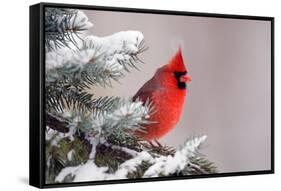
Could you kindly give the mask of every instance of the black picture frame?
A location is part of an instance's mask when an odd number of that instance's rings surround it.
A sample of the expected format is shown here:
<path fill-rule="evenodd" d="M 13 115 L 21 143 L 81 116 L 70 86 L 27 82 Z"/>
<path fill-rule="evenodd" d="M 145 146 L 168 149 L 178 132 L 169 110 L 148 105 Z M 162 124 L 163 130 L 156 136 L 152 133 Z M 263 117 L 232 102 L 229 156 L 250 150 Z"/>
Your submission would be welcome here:
<path fill-rule="evenodd" d="M 206 13 L 175 11 L 130 8 L 110 7 L 87 5 L 61 4 L 50 3 L 41 3 L 30 6 L 30 77 L 30 120 L 29 161 L 29 184 L 36 187 L 41 188 L 66 187 L 73 186 L 98 185 L 103 184 L 125 183 L 129 183 L 153 181 L 159 181 L 185 179 L 204 178 L 219 177 L 248 175 L 269 174 L 274 173 L 274 17 L 251 16 L 247 15 L 232 15 L 228 14 Z M 203 175 L 193 175 L 187 176 L 167 177 L 155 178 L 137 179 L 115 180 L 69 183 L 51 184 L 45 184 L 45 157 L 44 142 L 45 138 L 44 129 L 44 125 L 45 117 L 44 112 L 45 102 L 44 98 L 45 92 L 44 88 L 45 76 L 45 70 L 44 27 L 44 9 L 47 7 L 56 7 L 95 10 L 125 12 L 143 13 L 173 15 L 177 15 L 201 17 L 230 18 L 252 20 L 270 21 L 271 25 L 271 169 L 259 171 L 237 172 L 222 173 Z"/>

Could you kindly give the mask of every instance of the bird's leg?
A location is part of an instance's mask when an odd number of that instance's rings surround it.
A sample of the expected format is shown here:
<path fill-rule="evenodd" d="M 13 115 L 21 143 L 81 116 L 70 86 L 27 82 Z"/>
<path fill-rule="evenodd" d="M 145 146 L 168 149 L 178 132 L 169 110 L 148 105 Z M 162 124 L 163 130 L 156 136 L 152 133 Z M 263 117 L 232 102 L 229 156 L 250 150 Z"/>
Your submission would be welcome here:
<path fill-rule="evenodd" d="M 151 145 L 151 147 L 156 148 L 163 148 L 163 146 L 157 139 L 153 139 L 151 142 L 151 140 L 147 142 Z"/>
<path fill-rule="evenodd" d="M 154 140 L 158 147 L 163 147 L 163 145 L 156 139 L 154 139 Z"/>

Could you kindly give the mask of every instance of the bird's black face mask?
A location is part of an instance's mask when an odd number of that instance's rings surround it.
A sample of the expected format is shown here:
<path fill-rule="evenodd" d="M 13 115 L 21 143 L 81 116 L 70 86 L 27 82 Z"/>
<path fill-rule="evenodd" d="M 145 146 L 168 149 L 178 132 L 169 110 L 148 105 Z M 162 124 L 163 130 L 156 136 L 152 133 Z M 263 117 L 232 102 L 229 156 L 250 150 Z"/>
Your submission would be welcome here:
<path fill-rule="evenodd" d="M 186 82 L 181 82 L 180 78 L 182 78 L 180 77 L 187 74 L 187 71 L 183 71 L 185 72 L 174 72 L 175 77 L 177 81 L 178 88 L 181 89 L 186 89 Z"/>

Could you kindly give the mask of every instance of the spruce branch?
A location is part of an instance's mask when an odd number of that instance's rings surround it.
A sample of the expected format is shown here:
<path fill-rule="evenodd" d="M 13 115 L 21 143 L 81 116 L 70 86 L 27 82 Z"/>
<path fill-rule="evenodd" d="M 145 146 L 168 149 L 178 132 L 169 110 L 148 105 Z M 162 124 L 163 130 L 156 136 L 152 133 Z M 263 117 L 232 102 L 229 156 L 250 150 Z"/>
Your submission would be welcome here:
<path fill-rule="evenodd" d="M 129 150 L 126 148 L 110 144 L 106 142 L 99 143 L 96 148 L 95 160 L 89 160 L 85 163 L 77 166 L 65 167 L 56 177 L 54 182 L 64 182 L 68 181 L 73 182 L 96 180 L 108 180 L 115 179 L 140 178 L 166 176 L 178 176 L 200 174 L 217 173 L 216 169 L 212 162 L 210 162 L 197 152 L 200 146 L 205 140 L 207 136 L 201 136 L 188 139 L 184 146 L 176 151 L 173 155 L 160 155 L 162 154 L 155 155 L 145 150 L 141 149 L 141 151 Z M 158 149 L 164 147 L 156 143 L 153 148 L 158 147 Z M 66 178 L 71 176 L 71 180 Z"/>
<path fill-rule="evenodd" d="M 80 90 L 76 88 L 59 82 L 54 82 L 56 83 L 46 83 L 46 91 L 45 95 L 46 99 L 46 106 L 47 110 L 54 110 L 60 112 L 67 108 L 71 108 L 80 111 L 86 111 L 84 110 L 92 111 L 94 108 L 94 104 L 92 99 L 93 95 L 86 92 Z"/>
<path fill-rule="evenodd" d="M 72 109 L 77 111 L 86 112 L 92 112 L 96 116 L 102 113 L 110 110 L 115 107 L 115 105 L 119 103 L 120 98 L 112 96 L 107 96 L 96 98 L 94 98 L 94 95 L 78 87 L 75 87 L 75 84 L 71 85 L 63 80 L 60 81 L 48 82 L 45 83 L 45 87 L 46 93 L 45 92 L 46 102 L 46 106 L 47 110 L 53 110 L 58 112 L 62 112 L 66 109 Z"/>
<path fill-rule="evenodd" d="M 47 53 L 46 58 L 46 82 L 60 81 L 64 81 L 77 87 L 84 89 L 92 85 L 99 85 L 103 87 L 111 87 L 112 81 L 119 81 L 125 74 L 125 72 L 130 72 L 130 68 L 137 68 L 137 64 L 144 62 L 138 56 L 146 50 L 147 50 L 141 33 L 136 31 L 123 31 L 125 32 L 120 32 L 107 37 L 103 37 L 89 36 L 85 38 L 81 47 L 75 51 L 68 50 L 52 52 Z"/>
<path fill-rule="evenodd" d="M 46 174 L 47 182 L 54 182 L 55 176 L 57 174 L 64 168 L 68 166 L 75 166 L 80 164 L 86 162 L 89 154 L 89 151 L 83 142 L 79 138 L 75 138 L 72 140 L 68 137 L 66 137 L 59 140 L 59 141 L 55 143 L 55 145 L 51 138 L 51 140 L 47 140 L 46 143 Z"/>
<path fill-rule="evenodd" d="M 47 111 L 46 110 L 45 116 L 45 120 L 46 126 L 47 126 L 52 129 L 62 133 L 66 133 L 69 132 L 70 121 L 58 115 L 55 115 Z"/>
<path fill-rule="evenodd" d="M 68 132 L 72 126 L 84 132 L 96 131 L 101 130 L 101 136 L 107 139 L 113 140 L 117 144 L 127 143 L 128 144 L 131 139 L 132 144 L 139 140 L 133 136 L 132 138 L 132 133 L 140 131 L 141 132 L 145 132 L 145 126 L 155 122 L 149 120 L 150 116 L 156 112 L 152 102 L 148 100 L 144 103 L 140 101 L 132 102 L 131 100 L 127 100 L 116 97 L 100 97 L 100 98 L 91 100 L 91 112 L 84 112 L 72 110 L 68 112 L 64 110 L 62 111 L 46 111 L 46 125 L 52 129 L 64 133 Z"/>
<path fill-rule="evenodd" d="M 45 15 L 45 43 L 47 51 L 57 49 L 63 47 L 70 47 L 69 43 L 77 46 L 78 43 L 76 41 L 77 37 L 79 40 L 79 34 L 83 31 L 88 29 L 93 26 L 91 22 L 89 22 L 87 17 L 82 11 L 70 9 L 56 8 L 46 8 Z"/>
<path fill-rule="evenodd" d="M 121 100 L 119 105 L 116 109 L 102 117 L 100 126 L 102 130 L 102 135 L 106 138 L 110 137 L 111 140 L 114 139 L 116 143 L 119 142 L 119 144 L 125 143 L 133 138 L 131 136 L 137 132 L 146 133 L 145 126 L 156 122 L 150 120 L 150 116 L 156 113 L 155 108 L 152 103 L 149 99 L 144 103 L 138 100 L 134 102 L 130 100 Z"/>
<path fill-rule="evenodd" d="M 156 140 L 152 141 L 154 142 L 150 141 L 147 141 L 149 142 L 144 141 L 141 143 L 142 147 L 146 150 L 151 154 L 157 156 L 161 155 L 166 156 L 170 156 L 168 155 L 174 156 L 174 155 L 176 151 L 176 149 L 172 147 L 166 145 L 162 145 L 161 143 Z"/>

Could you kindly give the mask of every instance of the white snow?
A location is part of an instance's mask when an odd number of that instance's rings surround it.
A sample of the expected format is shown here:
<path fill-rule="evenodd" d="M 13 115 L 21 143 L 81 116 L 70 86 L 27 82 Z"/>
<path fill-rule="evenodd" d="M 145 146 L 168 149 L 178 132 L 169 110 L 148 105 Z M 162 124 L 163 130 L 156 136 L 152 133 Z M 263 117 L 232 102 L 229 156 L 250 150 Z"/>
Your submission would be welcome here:
<path fill-rule="evenodd" d="M 73 167 L 67 167 L 61 170 L 61 171 L 55 179 L 56 182 L 62 182 L 68 174 L 69 175 L 75 176 L 73 182 L 91 181 L 96 180 L 103 180 L 106 178 L 107 174 L 105 172 L 109 169 L 106 167 L 97 167 L 94 162 L 93 160 L 89 160 L 84 164 Z"/>
<path fill-rule="evenodd" d="M 102 64 L 110 71 L 116 76 L 121 76 L 124 69 L 123 65 L 119 63 L 128 63 L 131 58 L 131 54 L 137 53 L 139 50 L 139 46 L 141 42 L 144 38 L 142 33 L 138 31 L 122 31 L 112 35 L 104 37 L 92 36 L 88 36 L 85 38 L 83 43 L 78 45 L 81 49 L 73 51 L 67 48 L 62 48 L 55 51 L 49 52 L 46 55 L 46 67 L 47 71 L 53 69 L 59 68 L 64 66 L 66 67 L 70 67 L 74 66 L 81 67 L 88 63 L 97 64 Z"/>
<path fill-rule="evenodd" d="M 112 178 L 118 179 L 122 179 L 127 178 L 128 173 L 133 172 L 135 171 L 137 166 L 141 164 L 141 163 L 145 161 L 148 162 L 153 162 L 154 160 L 152 156 L 146 151 L 142 151 L 135 157 L 129 160 L 120 165 L 119 169 L 115 172 L 115 174 Z"/>
<path fill-rule="evenodd" d="M 96 147 L 99 143 L 99 138 L 97 137 L 86 137 L 86 138 L 90 143 L 92 146 L 92 147 L 91 151 L 89 155 L 89 159 L 94 159 L 96 154 Z"/>
<path fill-rule="evenodd" d="M 74 66 L 78 67 L 82 67 L 86 64 L 92 59 L 92 55 L 94 54 L 94 50 L 88 49 L 90 50 L 74 51 L 65 47 L 66 48 L 62 48 L 55 51 L 47 52 L 46 55 L 46 69 L 47 71 L 53 69 L 64 67 L 69 67 L 69 68 Z"/>
<path fill-rule="evenodd" d="M 95 48 L 93 47 L 99 48 L 100 52 L 101 52 L 106 55 L 106 60 L 115 62 L 118 60 L 125 60 L 130 58 L 129 54 L 127 53 L 135 53 L 139 51 L 139 46 L 141 42 L 142 42 L 144 38 L 143 34 L 139 31 L 122 31 L 118 32 L 113 34 L 113 35 L 102 37 L 93 36 L 89 36 L 85 38 L 85 46 L 89 48 Z"/>
<path fill-rule="evenodd" d="M 58 144 L 60 141 L 61 140 L 68 137 L 72 142 L 74 139 L 73 135 L 75 134 L 76 130 L 76 129 L 75 125 L 73 125 L 69 127 L 69 132 L 65 133 L 58 132 L 52 129 L 47 126 L 46 125 L 45 139 L 46 141 L 50 141 L 51 139 L 51 145 L 54 146 L 58 146 Z"/>
<path fill-rule="evenodd" d="M 134 54 L 138 52 L 140 43 L 143 41 L 144 37 L 142 33 L 138 31 L 121 31 L 109 36 L 102 37 L 94 36 L 87 36 L 84 40 L 82 51 L 86 51 L 85 58 L 89 59 L 89 61 L 93 60 L 97 63 L 103 63 L 110 72 L 116 76 L 121 76 L 124 69 L 123 64 L 128 63 L 131 58 L 131 54 Z"/>
<path fill-rule="evenodd" d="M 103 126 L 104 125 L 108 127 L 108 128 L 113 127 L 120 125 L 125 128 L 127 127 L 131 127 L 131 130 L 135 130 L 133 129 L 136 128 L 141 131 L 139 124 L 149 119 L 149 109 L 147 106 L 143 105 L 143 102 L 139 101 L 133 102 L 129 100 L 124 99 L 120 102 L 120 106 L 116 109 L 101 116 L 93 118 L 93 129 L 97 129 Z"/>
<path fill-rule="evenodd" d="M 55 136 L 57 132 L 52 129 L 48 126 L 46 126 L 45 139 L 45 140 L 49 141 L 50 140 Z"/>
<path fill-rule="evenodd" d="M 122 106 L 117 109 L 111 113 L 107 114 L 104 119 L 106 123 L 107 122 L 109 123 L 113 126 L 121 122 L 125 119 L 127 119 L 126 123 L 128 123 L 127 126 L 132 128 L 138 126 L 140 122 L 141 122 L 146 118 L 149 111 L 149 108 L 143 105 L 143 102 L 139 101 L 133 102 L 124 100 Z"/>
<path fill-rule="evenodd" d="M 61 170 L 61 171 L 55 179 L 56 182 L 62 182 L 67 175 L 71 175 L 73 176 L 76 170 L 77 171 L 79 169 L 81 165 L 77 165 L 79 166 L 71 167 L 67 167 Z"/>
<path fill-rule="evenodd" d="M 200 137 L 196 137 L 186 142 L 183 147 L 176 152 L 174 156 L 159 156 L 161 157 L 155 159 L 154 164 L 145 172 L 143 177 L 157 177 L 160 173 L 164 175 L 168 175 L 183 170 L 185 166 L 189 163 L 189 158 L 194 156 L 198 149 L 201 144 L 206 140 L 207 136 L 205 135 Z"/>
<path fill-rule="evenodd" d="M 139 153 L 137 151 L 124 147 L 123 147 L 116 145 L 111 145 L 107 143 L 102 143 L 105 144 L 107 146 L 117 150 L 120 150 L 127 153 L 128 154 L 129 154 L 134 157 L 138 156 Z"/>
<path fill-rule="evenodd" d="M 83 11 L 78 10 L 76 13 L 76 15 L 72 17 L 71 18 L 70 20 L 71 28 L 77 29 L 78 28 L 84 30 L 86 30 L 92 27 L 93 27 L 93 25 L 88 19 L 88 18 Z"/>
<path fill-rule="evenodd" d="M 123 105 L 112 113 L 113 116 L 129 116 L 133 115 L 136 116 L 140 116 L 135 120 L 141 120 L 142 117 L 147 115 L 148 111 L 148 108 L 144 106 L 143 107 L 143 102 L 139 101 L 140 102 L 134 102 L 126 101 L 128 102 L 124 102 Z"/>
<path fill-rule="evenodd" d="M 180 150 L 185 151 L 186 149 L 186 155 L 189 153 L 187 152 L 191 153 L 195 153 L 197 150 L 207 138 L 207 136 L 206 135 L 202 135 L 204 136 L 196 137 L 190 140 L 185 143 L 183 149 Z"/>
<path fill-rule="evenodd" d="M 95 164 L 93 160 L 89 160 L 86 164 L 80 166 L 74 174 L 75 174 L 74 182 L 90 181 L 97 180 L 105 180 L 107 176 L 106 170 L 107 172 L 108 168 L 106 167 L 97 167 Z"/>
<path fill-rule="evenodd" d="M 128 174 L 135 171 L 137 166 L 138 166 L 145 161 L 152 164 L 146 171 L 143 176 L 144 178 L 149 177 L 156 177 L 160 174 L 165 176 L 166 175 L 172 174 L 184 169 L 185 166 L 190 162 L 188 158 L 195 156 L 195 153 L 199 147 L 205 140 L 207 136 L 203 136 L 194 138 L 186 142 L 183 147 L 176 152 L 174 156 L 164 156 L 154 157 L 146 151 L 138 152 L 132 152 L 129 150 L 116 146 L 115 149 L 121 149 L 130 153 L 135 156 L 133 158 L 126 161 L 119 166 L 115 173 L 111 174 L 107 172 L 108 168 L 106 167 L 97 167 L 92 157 L 87 163 L 79 165 L 75 167 L 67 167 L 62 170 L 56 178 L 56 182 L 62 182 L 67 175 L 71 174 L 74 178 L 74 182 L 87 181 L 103 180 L 122 179 L 126 179 Z"/>
<path fill-rule="evenodd" d="M 73 182 L 91 181 L 100 180 L 124 179 L 126 179 L 129 172 L 131 172 L 135 171 L 137 166 L 141 164 L 144 161 L 152 161 L 153 159 L 151 155 L 145 151 L 141 152 L 135 157 L 121 164 L 117 171 L 113 174 L 107 173 L 108 168 L 106 167 L 97 167 L 93 160 L 88 160 L 87 163 L 73 167 L 67 167 L 62 170 L 61 171 L 58 175 L 55 180 L 57 182 L 62 182 L 67 175 L 71 175 L 75 177 L 74 178 Z"/>
<path fill-rule="evenodd" d="M 45 56 L 46 60 L 46 69 L 48 70 L 54 68 L 62 67 L 64 63 L 64 57 L 60 55 L 55 53 L 56 52 L 50 52 L 46 53 L 46 58 Z"/>
<path fill-rule="evenodd" d="M 73 158 L 73 154 L 74 156 L 75 150 L 74 149 L 70 150 L 67 154 L 67 158 L 70 162 Z"/>

